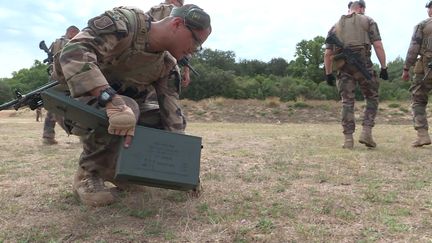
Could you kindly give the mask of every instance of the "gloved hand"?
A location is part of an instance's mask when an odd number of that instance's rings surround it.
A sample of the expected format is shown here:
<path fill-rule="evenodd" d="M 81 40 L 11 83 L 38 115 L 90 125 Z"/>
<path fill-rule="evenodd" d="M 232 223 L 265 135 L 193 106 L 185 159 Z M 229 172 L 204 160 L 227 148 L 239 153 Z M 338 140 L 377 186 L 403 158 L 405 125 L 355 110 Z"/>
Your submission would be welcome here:
<path fill-rule="evenodd" d="M 381 78 L 384 80 L 388 80 L 388 75 L 387 68 L 381 68 L 381 70 L 379 76 Z"/>
<path fill-rule="evenodd" d="M 330 86 L 335 86 L 335 80 L 336 80 L 335 76 L 331 73 L 332 74 L 327 74 L 326 77 L 327 84 Z"/>
<path fill-rule="evenodd" d="M 135 115 L 130 107 L 127 106 L 123 100 L 119 95 L 115 95 L 110 103 L 106 104 L 106 111 L 109 121 L 108 133 L 115 135 L 125 136 L 127 135 L 132 136 L 134 135 L 135 127 L 137 121 Z"/>

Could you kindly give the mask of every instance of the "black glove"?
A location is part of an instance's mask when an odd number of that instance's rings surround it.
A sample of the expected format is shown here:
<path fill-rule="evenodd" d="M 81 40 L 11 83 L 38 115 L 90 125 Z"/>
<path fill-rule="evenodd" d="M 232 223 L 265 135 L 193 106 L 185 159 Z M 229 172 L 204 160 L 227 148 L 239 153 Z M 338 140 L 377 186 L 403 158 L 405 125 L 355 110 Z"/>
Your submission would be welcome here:
<path fill-rule="evenodd" d="M 381 78 L 384 80 L 388 80 L 388 75 L 387 68 L 381 68 L 381 70 L 379 76 Z"/>
<path fill-rule="evenodd" d="M 332 74 L 327 74 L 326 77 L 327 84 L 330 86 L 335 86 L 335 80 L 336 80 L 334 75 L 331 73 Z"/>

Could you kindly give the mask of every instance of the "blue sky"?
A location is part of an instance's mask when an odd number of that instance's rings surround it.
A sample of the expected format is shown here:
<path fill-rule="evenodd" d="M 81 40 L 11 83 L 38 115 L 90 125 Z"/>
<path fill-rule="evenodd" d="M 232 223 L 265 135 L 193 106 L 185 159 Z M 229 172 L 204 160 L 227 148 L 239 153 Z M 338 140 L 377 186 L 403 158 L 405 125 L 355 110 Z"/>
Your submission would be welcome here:
<path fill-rule="evenodd" d="M 330 27 L 336 22 L 341 15 L 347 12 L 347 0 L 309 1 L 294 1 L 272 0 L 262 1 L 206 0 L 186 1 L 186 3 L 194 3 L 205 9 L 212 17 L 213 32 L 203 47 L 226 51 L 234 51 L 238 59 L 255 59 L 267 61 L 274 57 L 281 57 L 289 61 L 294 59 L 295 45 L 302 40 L 309 40 L 319 35 L 325 36 Z M 53 41 L 64 33 L 66 28 L 72 24 L 81 29 L 86 26 L 87 20 L 117 6 L 136 6 L 144 10 L 148 9 L 152 6 L 157 4 L 162 0 L 76 0 L 72 1 L 58 0 L 45 0 L 41 1 L 27 0 L 10 1 L 0 0 L 0 28 L 3 32 L 0 36 L 0 52 L 3 56 L 0 60 L 0 77 L 11 77 L 12 72 L 31 67 L 35 60 L 42 60 L 47 56 L 38 47 L 39 42 L 44 39 L 48 46 Z M 397 56 L 405 57 L 414 26 L 420 21 L 427 17 L 423 1 L 392 0 L 390 5 L 388 0 L 367 1 L 366 15 L 370 16 L 378 23 L 386 52 L 388 61 L 393 61 Z M 378 62 L 374 54 L 373 62 Z"/>

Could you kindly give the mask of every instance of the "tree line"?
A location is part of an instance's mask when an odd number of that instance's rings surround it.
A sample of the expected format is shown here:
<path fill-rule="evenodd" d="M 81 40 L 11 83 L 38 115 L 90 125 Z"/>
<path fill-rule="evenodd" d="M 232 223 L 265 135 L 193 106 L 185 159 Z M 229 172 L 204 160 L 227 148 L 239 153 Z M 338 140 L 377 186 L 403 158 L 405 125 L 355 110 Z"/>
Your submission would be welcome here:
<path fill-rule="evenodd" d="M 191 65 L 199 72 L 199 76 L 191 74 L 191 84 L 182 90 L 181 98 L 199 100 L 214 97 L 222 97 L 236 99 L 264 99 L 268 97 L 279 97 L 283 102 L 297 99 L 338 100 L 339 96 L 335 87 L 328 86 L 325 81 L 323 65 L 324 42 L 325 38 L 320 35 L 310 40 L 303 40 L 297 43 L 294 59 L 288 62 L 283 57 L 276 57 L 267 62 L 256 60 L 249 60 L 241 59 L 237 61 L 234 51 L 226 51 L 205 49 L 195 55 L 191 61 Z M 17 89 L 24 94 L 45 84 L 48 80 L 47 65 L 37 60 L 30 68 L 25 68 L 13 73 L 11 78 L 0 78 L 0 104 L 13 99 L 13 91 Z M 380 80 L 380 100 L 401 100 L 408 99 L 410 95 L 408 89 L 410 84 L 401 80 L 404 60 L 399 57 L 388 63 L 389 81 Z M 357 90 L 355 98 L 362 100 L 361 94 Z M 374 68 L 379 72 L 379 65 Z"/>

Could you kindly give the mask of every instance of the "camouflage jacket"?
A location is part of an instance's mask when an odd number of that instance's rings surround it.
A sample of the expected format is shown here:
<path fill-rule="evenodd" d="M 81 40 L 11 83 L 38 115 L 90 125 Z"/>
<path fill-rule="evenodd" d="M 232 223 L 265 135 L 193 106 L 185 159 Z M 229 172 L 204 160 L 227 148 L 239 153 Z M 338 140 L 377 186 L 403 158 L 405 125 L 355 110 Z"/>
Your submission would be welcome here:
<path fill-rule="evenodd" d="M 60 63 L 63 74 L 73 97 L 78 97 L 86 94 L 93 89 L 100 86 L 108 84 L 112 84 L 121 85 L 121 89 L 127 89 L 131 87 L 140 91 L 145 90 L 148 86 L 167 79 L 170 71 L 175 65 L 165 52 L 155 53 L 150 53 L 145 50 L 148 42 L 148 34 L 151 24 L 151 18 L 140 10 L 123 7 L 119 7 L 109 11 L 88 21 L 88 26 L 71 40 L 64 48 L 60 57 Z"/>
<path fill-rule="evenodd" d="M 405 67 L 409 69 L 410 67 L 414 65 L 419 55 L 425 56 L 431 59 L 432 55 L 432 17 L 422 21 L 415 26 L 414 30 L 405 60 Z"/>

